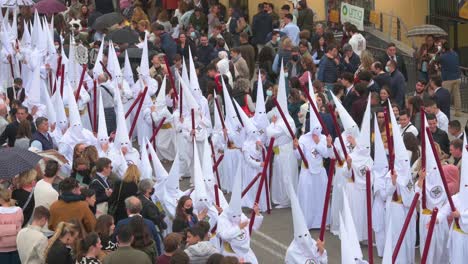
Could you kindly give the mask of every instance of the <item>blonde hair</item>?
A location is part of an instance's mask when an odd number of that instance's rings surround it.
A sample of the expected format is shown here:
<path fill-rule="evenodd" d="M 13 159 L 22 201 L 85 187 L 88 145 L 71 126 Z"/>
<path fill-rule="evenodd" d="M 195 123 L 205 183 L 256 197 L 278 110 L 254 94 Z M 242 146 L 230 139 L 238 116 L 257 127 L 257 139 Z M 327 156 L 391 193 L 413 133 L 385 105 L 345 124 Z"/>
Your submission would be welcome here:
<path fill-rule="evenodd" d="M 138 6 L 134 8 L 134 10 L 133 15 L 131 19 L 132 22 L 137 23 L 142 20 L 148 20 L 149 22 L 149 18 L 148 17 L 141 7 Z"/>
<path fill-rule="evenodd" d="M 369 51 L 365 50 L 363 51 L 362 51 L 360 59 L 361 59 L 361 68 L 363 68 L 365 70 L 370 70 L 371 68 L 371 66 L 375 61 L 373 56 Z"/>
<path fill-rule="evenodd" d="M 147 20 L 140 20 L 137 25 L 143 27 L 144 27 L 145 30 L 148 30 L 150 27 L 150 22 Z"/>
<path fill-rule="evenodd" d="M 132 164 L 130 165 L 129 165 L 123 177 L 123 182 L 129 183 L 131 182 L 138 183 L 140 180 L 141 173 L 137 166 L 133 164 Z"/>
<path fill-rule="evenodd" d="M 18 176 L 18 184 L 19 188 L 22 188 L 28 185 L 33 183 L 33 181 L 37 180 L 37 171 L 34 169 L 32 169 L 22 173 Z"/>
<path fill-rule="evenodd" d="M 79 226 L 78 228 L 75 224 L 64 222 L 60 222 L 57 226 L 54 234 L 49 240 L 48 245 L 44 253 L 45 258 L 46 260 L 50 249 L 57 240 L 62 238 L 66 235 L 69 234 L 72 236 L 74 236 L 79 233 Z"/>
<path fill-rule="evenodd" d="M 292 40 L 289 38 L 287 37 L 282 40 L 282 46 L 281 44 L 282 49 L 291 49 L 293 45 Z"/>
<path fill-rule="evenodd" d="M 0 200 L 2 200 L 7 203 L 9 203 L 11 199 L 11 190 L 7 188 L 1 187 L 0 188 Z"/>

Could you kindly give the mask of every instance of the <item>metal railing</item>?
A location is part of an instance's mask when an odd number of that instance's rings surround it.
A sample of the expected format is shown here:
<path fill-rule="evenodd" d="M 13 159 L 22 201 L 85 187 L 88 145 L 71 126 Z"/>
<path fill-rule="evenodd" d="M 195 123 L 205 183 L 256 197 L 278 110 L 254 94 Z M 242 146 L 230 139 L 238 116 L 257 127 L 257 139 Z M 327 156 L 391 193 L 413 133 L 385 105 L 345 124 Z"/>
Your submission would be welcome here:
<path fill-rule="evenodd" d="M 418 80 L 418 75 L 419 75 L 417 67 L 417 62 L 415 58 L 404 54 L 401 54 L 403 58 L 406 65 L 407 73 L 408 77 L 407 88 L 407 93 L 411 94 L 415 91 L 415 86 Z M 468 112 L 468 68 L 460 67 L 461 73 L 461 88 L 460 86 L 461 102 L 462 102 L 461 109 L 464 112 Z M 373 54 L 374 58 L 379 58 L 385 55 L 386 51 L 385 49 L 367 45 L 367 50 Z"/>

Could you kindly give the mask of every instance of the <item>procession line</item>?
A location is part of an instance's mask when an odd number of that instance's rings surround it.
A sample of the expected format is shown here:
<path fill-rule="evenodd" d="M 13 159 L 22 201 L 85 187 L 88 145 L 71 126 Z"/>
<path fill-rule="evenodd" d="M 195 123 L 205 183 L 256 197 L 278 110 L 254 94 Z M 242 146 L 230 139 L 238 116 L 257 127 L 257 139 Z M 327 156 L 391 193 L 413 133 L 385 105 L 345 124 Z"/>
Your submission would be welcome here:
<path fill-rule="evenodd" d="M 281 248 L 286 251 L 288 247 L 275 239 L 269 236 L 264 233 L 257 230 L 256 229 L 255 234 L 258 235 L 268 241 L 271 242 L 277 246 Z"/>

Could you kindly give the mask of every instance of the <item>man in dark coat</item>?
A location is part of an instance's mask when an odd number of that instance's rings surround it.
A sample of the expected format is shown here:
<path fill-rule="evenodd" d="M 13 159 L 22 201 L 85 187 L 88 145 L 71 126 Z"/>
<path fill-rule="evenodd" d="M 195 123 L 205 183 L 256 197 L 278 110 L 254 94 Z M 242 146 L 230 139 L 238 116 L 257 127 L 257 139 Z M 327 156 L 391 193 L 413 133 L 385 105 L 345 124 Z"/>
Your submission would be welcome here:
<path fill-rule="evenodd" d="M 402 110 L 405 105 L 405 97 L 407 89 L 407 85 L 405 79 L 403 75 L 397 68 L 397 63 L 393 60 L 389 60 L 386 65 L 391 77 L 391 85 L 390 87 L 392 98 L 400 107 Z"/>
<path fill-rule="evenodd" d="M 447 89 L 442 87 L 442 80 L 440 76 L 432 76 L 430 79 L 429 86 L 430 84 L 429 92 L 433 100 L 437 103 L 437 107 L 450 119 L 450 114 L 451 96 L 448 90 Z"/>
<path fill-rule="evenodd" d="M 10 108 L 13 101 L 14 100 L 19 100 L 22 104 L 25 98 L 25 90 L 23 87 L 23 82 L 21 78 L 15 78 L 14 82 L 12 87 L 8 87 L 7 90 L 7 96 L 10 102 Z"/>
<path fill-rule="evenodd" d="M 246 32 L 242 32 L 241 34 L 240 32 L 240 44 L 239 48 L 241 52 L 242 57 L 245 59 L 249 68 L 250 80 L 253 76 L 256 61 L 255 58 L 255 51 L 254 47 L 250 44 L 249 43 L 249 37 L 247 33 Z"/>
<path fill-rule="evenodd" d="M 200 42 L 197 48 L 196 54 L 199 62 L 206 66 L 211 62 L 211 55 L 214 49 L 213 46 L 210 45 L 207 35 L 202 35 L 200 38 Z"/>
<path fill-rule="evenodd" d="M 298 8 L 299 12 L 297 21 L 297 25 L 300 29 L 301 30 L 309 30 L 309 32 L 313 32 L 314 30 L 314 14 L 313 10 L 307 7 L 307 3 L 306 0 L 301 0 L 298 4 Z"/>
<path fill-rule="evenodd" d="M 8 124 L 3 132 L 0 136 L 0 146 L 4 144 L 7 142 L 9 147 L 14 147 L 14 144 L 16 140 L 17 131 L 19 126 L 20 122 L 27 120 L 28 116 L 28 110 L 27 108 L 23 106 L 19 106 L 17 109 L 16 114 L 15 113 L 16 119 L 12 123 Z M 31 123 L 31 131 L 33 134 L 36 130 L 36 129 L 33 123 Z"/>
<path fill-rule="evenodd" d="M 252 25 L 252 34 L 253 32 L 252 43 L 253 45 L 257 45 L 259 52 L 263 46 L 267 43 L 267 35 L 273 31 L 272 22 L 272 17 L 268 13 L 266 8 L 265 8 L 263 3 L 258 5 L 258 13 L 253 16 Z"/>
<path fill-rule="evenodd" d="M 358 96 L 358 97 L 352 104 L 350 115 L 358 125 L 358 126 L 362 126 L 361 125 L 365 111 L 363 110 L 366 109 L 368 99 L 367 86 L 364 82 L 359 82 L 361 83 L 356 84 L 354 88 L 355 91 Z"/>
<path fill-rule="evenodd" d="M 386 54 L 379 59 L 379 60 L 382 64 L 383 65 L 387 65 L 388 60 L 392 60 L 395 61 L 397 66 L 396 68 L 403 74 L 405 81 L 409 80 L 408 79 L 406 66 L 403 57 L 397 54 L 397 49 L 395 44 L 393 43 L 389 43 L 386 50 Z"/>
<path fill-rule="evenodd" d="M 177 52 L 177 45 L 170 35 L 164 30 L 164 26 L 156 22 L 154 22 L 151 26 L 152 31 L 154 34 L 160 38 L 161 46 L 161 48 L 168 58 L 169 63 L 172 65 L 174 57 Z"/>
<path fill-rule="evenodd" d="M 449 150 L 450 146 L 450 142 L 447 133 L 439 128 L 438 129 L 437 119 L 435 115 L 433 114 L 427 114 L 426 116 L 428 124 L 429 130 L 430 130 L 435 143 L 439 144 L 441 150 L 446 154 L 450 154 Z"/>

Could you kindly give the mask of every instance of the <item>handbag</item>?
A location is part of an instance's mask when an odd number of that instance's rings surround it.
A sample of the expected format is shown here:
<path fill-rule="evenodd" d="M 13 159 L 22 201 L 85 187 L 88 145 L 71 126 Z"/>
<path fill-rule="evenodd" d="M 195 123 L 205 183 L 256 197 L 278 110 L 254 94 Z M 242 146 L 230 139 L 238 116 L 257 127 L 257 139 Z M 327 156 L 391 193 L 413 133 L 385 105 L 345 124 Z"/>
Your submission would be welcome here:
<path fill-rule="evenodd" d="M 112 204 L 108 206 L 108 214 L 112 216 L 114 216 L 117 210 L 118 205 L 120 198 L 120 196 L 123 184 L 123 180 L 120 184 L 118 195 L 116 200 Z"/>

